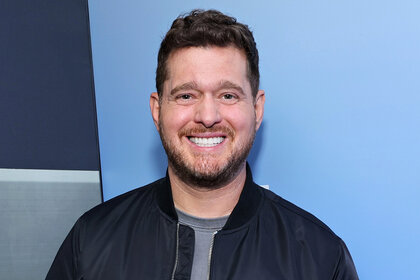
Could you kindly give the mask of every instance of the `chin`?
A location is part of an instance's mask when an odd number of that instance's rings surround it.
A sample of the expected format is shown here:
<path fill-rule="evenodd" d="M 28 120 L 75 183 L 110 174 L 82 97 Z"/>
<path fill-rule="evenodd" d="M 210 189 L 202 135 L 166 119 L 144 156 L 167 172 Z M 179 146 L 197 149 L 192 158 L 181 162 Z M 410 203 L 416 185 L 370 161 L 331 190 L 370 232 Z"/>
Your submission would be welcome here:
<path fill-rule="evenodd" d="M 231 182 L 245 165 L 246 158 L 240 158 L 233 156 L 222 161 L 214 159 L 201 159 L 188 162 L 181 161 L 176 157 L 174 158 L 167 155 L 171 166 L 176 175 L 183 181 L 189 185 L 197 188 L 210 189 L 217 189 L 222 187 Z"/>

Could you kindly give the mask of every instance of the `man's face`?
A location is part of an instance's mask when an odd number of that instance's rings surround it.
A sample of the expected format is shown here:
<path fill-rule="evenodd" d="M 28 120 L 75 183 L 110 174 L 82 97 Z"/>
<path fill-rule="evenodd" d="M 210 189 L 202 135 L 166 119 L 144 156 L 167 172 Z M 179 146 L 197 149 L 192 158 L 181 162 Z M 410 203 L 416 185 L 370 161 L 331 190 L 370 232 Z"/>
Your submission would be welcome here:
<path fill-rule="evenodd" d="M 213 188 L 220 187 L 229 182 L 244 168 L 246 158 L 251 148 L 256 132 L 262 121 L 264 102 L 264 91 L 259 91 L 254 99 L 252 95 L 250 84 L 247 75 L 247 61 L 244 52 L 234 47 L 190 47 L 178 50 L 171 54 L 167 62 L 168 78 L 164 83 L 162 95 L 159 100 L 157 93 L 152 94 L 150 103 L 153 117 L 169 159 L 169 167 L 181 180 L 196 187 Z"/>

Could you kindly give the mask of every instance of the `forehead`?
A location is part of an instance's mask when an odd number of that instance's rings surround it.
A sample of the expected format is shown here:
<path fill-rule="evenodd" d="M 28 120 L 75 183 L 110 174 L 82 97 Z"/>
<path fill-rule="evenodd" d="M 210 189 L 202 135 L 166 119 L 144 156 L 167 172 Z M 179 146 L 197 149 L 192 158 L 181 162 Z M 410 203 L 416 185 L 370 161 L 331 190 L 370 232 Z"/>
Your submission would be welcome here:
<path fill-rule="evenodd" d="M 173 52 L 169 57 L 167 63 L 167 79 L 165 82 L 165 88 L 172 88 L 176 86 L 180 83 L 190 82 L 194 82 L 198 84 L 208 85 L 212 83 L 220 83 L 221 80 L 226 80 L 245 87 L 245 89 L 249 87 L 249 83 L 247 75 L 247 60 L 244 51 L 234 47 L 218 47 L 212 46 L 210 47 L 189 47 L 180 49 Z"/>

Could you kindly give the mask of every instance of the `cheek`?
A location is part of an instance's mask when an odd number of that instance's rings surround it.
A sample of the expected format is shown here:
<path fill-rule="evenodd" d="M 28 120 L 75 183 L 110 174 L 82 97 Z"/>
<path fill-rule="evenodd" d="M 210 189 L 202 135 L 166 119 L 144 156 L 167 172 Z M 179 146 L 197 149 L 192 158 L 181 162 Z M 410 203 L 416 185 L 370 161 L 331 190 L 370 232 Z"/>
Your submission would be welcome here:
<path fill-rule="evenodd" d="M 192 114 L 190 109 L 188 108 L 179 108 L 175 106 L 170 106 L 169 108 L 165 108 L 161 112 L 160 117 L 160 121 L 165 128 L 166 131 L 178 131 L 192 120 Z"/>
<path fill-rule="evenodd" d="M 236 108 L 238 109 L 233 109 L 227 110 L 225 116 L 225 120 L 233 127 L 237 134 L 242 134 L 240 133 L 248 134 L 254 130 L 255 124 L 255 114 L 254 110 L 250 110 L 249 108 Z"/>

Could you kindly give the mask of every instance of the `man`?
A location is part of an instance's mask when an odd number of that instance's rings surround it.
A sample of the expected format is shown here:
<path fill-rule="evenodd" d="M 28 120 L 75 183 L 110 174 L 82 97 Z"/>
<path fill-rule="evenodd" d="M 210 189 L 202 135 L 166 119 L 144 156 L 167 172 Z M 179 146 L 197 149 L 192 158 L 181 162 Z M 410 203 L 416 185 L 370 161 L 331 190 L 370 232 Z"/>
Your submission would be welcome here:
<path fill-rule="evenodd" d="M 168 157 L 167 177 L 122 195 L 92 209 L 78 220 L 61 247 L 46 279 L 241 279 L 358 279 L 351 257 L 343 241 L 318 219 L 253 182 L 250 167 L 245 162 L 263 117 L 265 94 L 259 87 L 258 52 L 252 35 L 247 26 L 217 11 L 194 11 L 175 20 L 160 47 L 156 77 L 157 92 L 151 94 L 150 105 L 152 116 Z"/>

